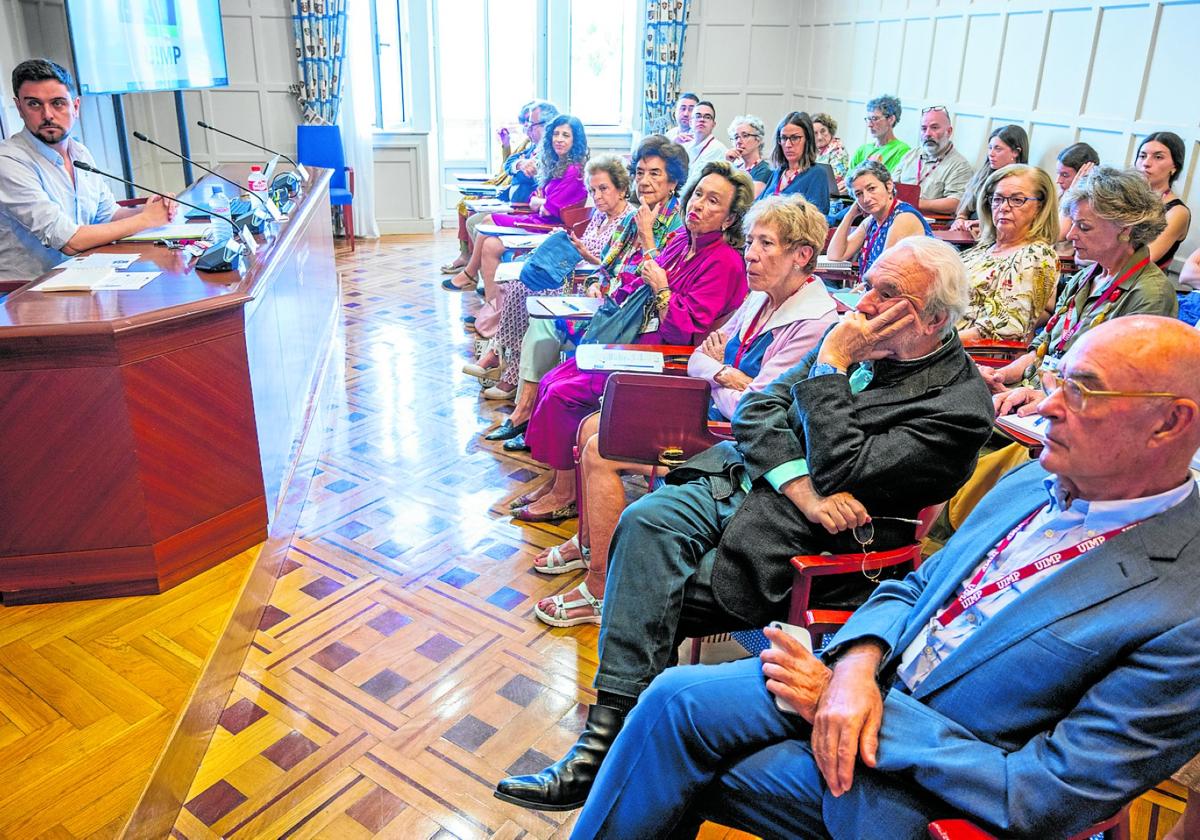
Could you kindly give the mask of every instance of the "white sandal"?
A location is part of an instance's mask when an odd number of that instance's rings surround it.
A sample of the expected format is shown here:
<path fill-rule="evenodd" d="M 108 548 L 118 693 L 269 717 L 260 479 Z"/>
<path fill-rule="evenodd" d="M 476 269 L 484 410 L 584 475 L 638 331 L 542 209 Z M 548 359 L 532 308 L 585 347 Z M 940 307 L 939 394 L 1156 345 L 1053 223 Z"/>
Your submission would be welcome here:
<path fill-rule="evenodd" d="M 553 614 L 544 613 L 539 605 L 535 605 L 534 611 L 537 618 L 546 624 L 557 627 L 568 627 L 590 623 L 600 625 L 603 601 L 592 596 L 586 586 L 586 582 L 581 582 L 578 588 L 580 599 L 570 601 L 566 601 L 564 595 L 555 595 L 550 598 L 553 605 Z M 567 616 L 570 610 L 591 606 L 591 614 L 577 616 L 573 618 Z"/>
<path fill-rule="evenodd" d="M 563 559 L 561 552 L 561 546 L 555 546 L 551 548 L 547 556 L 545 565 L 539 565 L 535 562 L 533 566 L 534 570 L 542 574 L 553 575 L 562 574 L 580 569 L 587 569 L 589 550 L 581 547 L 578 541 L 578 534 L 569 540 L 580 551 L 581 557 L 572 559 Z"/>

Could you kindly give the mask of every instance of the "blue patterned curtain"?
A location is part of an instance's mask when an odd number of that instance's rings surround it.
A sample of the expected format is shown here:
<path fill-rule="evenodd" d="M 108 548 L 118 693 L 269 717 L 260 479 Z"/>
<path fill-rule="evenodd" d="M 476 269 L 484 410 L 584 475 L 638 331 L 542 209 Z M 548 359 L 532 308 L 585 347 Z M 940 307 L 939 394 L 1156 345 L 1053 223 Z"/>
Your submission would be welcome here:
<path fill-rule="evenodd" d="M 342 67 L 346 29 L 346 0 L 293 0 L 293 19 L 296 56 L 301 82 L 293 88 L 302 109 L 304 123 L 336 125 L 341 103 Z"/>
<path fill-rule="evenodd" d="M 646 22 L 644 53 L 646 80 L 643 113 L 643 130 L 645 134 L 662 133 L 672 125 L 674 105 L 681 92 L 680 82 L 687 22 L 691 0 L 645 0 Z"/>

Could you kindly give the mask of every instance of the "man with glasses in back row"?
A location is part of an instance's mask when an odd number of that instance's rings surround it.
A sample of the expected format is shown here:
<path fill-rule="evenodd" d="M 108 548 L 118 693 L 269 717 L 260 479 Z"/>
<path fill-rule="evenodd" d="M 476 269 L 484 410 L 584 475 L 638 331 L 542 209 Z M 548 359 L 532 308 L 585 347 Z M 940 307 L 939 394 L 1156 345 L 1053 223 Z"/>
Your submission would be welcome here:
<path fill-rule="evenodd" d="M 688 179 L 679 194 L 686 194 L 689 188 L 698 181 L 704 168 L 709 162 L 724 160 L 728 148 L 718 140 L 714 134 L 716 122 L 715 106 L 710 101 L 702 100 L 696 104 L 691 115 L 691 119 L 693 138 L 690 144 L 684 145 L 689 157 Z"/>
<path fill-rule="evenodd" d="M 920 146 L 909 151 L 900 163 L 895 179 L 899 183 L 920 186 L 919 209 L 925 213 L 954 214 L 974 171 L 970 163 L 953 147 L 953 128 L 948 108 L 939 105 L 923 109 L 921 113 Z"/>
<path fill-rule="evenodd" d="M 1100 821 L 1177 769 L 1200 750 L 1200 614 L 1200 497 L 1189 467 L 1200 444 L 1200 334 L 1175 319 L 1137 314 L 1103 323 L 1081 336 L 1051 376 L 1038 410 L 1045 423 L 1042 456 L 1006 475 L 942 549 L 904 579 L 885 581 L 834 638 L 819 660 L 780 630 L 766 630 L 773 646 L 756 660 L 668 670 L 643 694 L 603 765 L 572 837 L 694 837 L 702 818 L 767 836 L 924 838 L 928 821 L 966 816 L 1001 836 L 1068 837 Z M 777 709 L 776 699 L 788 702 L 796 713 Z"/>
<path fill-rule="evenodd" d="M 80 100 L 71 74 L 61 66 L 48 60 L 34 59 L 23 62 L 13 69 L 11 80 L 15 104 L 25 126 L 23 131 L 0 143 L 0 280 L 33 280 L 75 254 L 169 222 L 177 207 L 174 201 L 151 195 L 141 208 L 118 207 L 104 177 L 75 170 L 75 161 L 95 166 L 95 159 L 83 144 L 70 137 L 80 115 Z"/>

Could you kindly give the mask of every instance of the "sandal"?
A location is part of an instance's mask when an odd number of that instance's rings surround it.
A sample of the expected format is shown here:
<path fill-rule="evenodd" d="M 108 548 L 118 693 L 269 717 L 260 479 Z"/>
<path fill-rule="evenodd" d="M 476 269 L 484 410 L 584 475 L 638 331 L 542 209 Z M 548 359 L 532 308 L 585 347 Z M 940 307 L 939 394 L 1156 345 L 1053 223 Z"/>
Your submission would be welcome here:
<path fill-rule="evenodd" d="M 600 625 L 603 601 L 592 596 L 587 589 L 585 582 L 581 582 L 577 588 L 580 598 L 576 600 L 567 601 L 563 595 L 551 596 L 550 600 L 553 605 L 553 613 L 548 613 L 543 611 L 539 605 L 535 605 L 534 612 L 536 617 L 546 624 L 557 627 L 569 627 L 588 623 Z M 591 613 L 572 618 L 567 616 L 571 610 L 591 606 Z"/>
<path fill-rule="evenodd" d="M 445 265 L 441 266 L 440 271 L 442 274 L 449 275 L 455 275 L 467 266 L 467 261 L 465 260 L 459 261 L 463 258 L 460 258 Z"/>
<path fill-rule="evenodd" d="M 567 505 L 545 513 L 534 513 L 530 511 L 528 505 L 522 506 L 512 510 L 512 519 L 532 523 L 557 522 L 577 517 L 577 507 L 574 501 Z M 504 448 L 506 449 L 519 438 L 515 438 L 505 443 Z"/>
<path fill-rule="evenodd" d="M 441 284 L 442 288 L 448 291 L 459 292 L 475 291 L 478 286 L 478 277 L 470 274 L 465 268 L 453 277 L 444 279 Z M 460 286 L 455 284 L 454 280 L 459 278 L 460 276 L 469 281 L 467 285 Z"/>
<path fill-rule="evenodd" d="M 551 548 L 546 556 L 546 563 L 543 567 L 534 563 L 532 568 L 537 572 L 549 575 L 556 575 L 587 568 L 589 550 L 580 547 L 577 534 L 569 540 L 580 552 L 582 556 L 578 558 L 564 559 L 561 552 L 561 546 L 555 546 Z"/>

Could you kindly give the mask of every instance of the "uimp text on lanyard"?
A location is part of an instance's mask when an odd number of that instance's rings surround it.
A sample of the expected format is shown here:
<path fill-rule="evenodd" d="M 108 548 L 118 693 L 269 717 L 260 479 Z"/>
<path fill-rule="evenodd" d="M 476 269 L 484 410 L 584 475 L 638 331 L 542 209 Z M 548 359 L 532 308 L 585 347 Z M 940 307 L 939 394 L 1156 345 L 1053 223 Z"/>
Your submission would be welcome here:
<path fill-rule="evenodd" d="M 1008 533 L 988 554 L 983 565 L 950 604 L 935 619 L 942 627 L 946 627 L 966 610 L 984 598 L 1004 591 L 1021 581 L 1066 562 L 1102 545 L 1108 540 L 1137 526 L 1140 521 L 1116 528 L 1099 535 L 1089 537 L 1071 547 L 1049 553 L 1023 566 L 984 586 L 979 586 L 987 572 L 1015 538 L 1047 505 L 1041 505 Z"/>
<path fill-rule="evenodd" d="M 1094 311 L 1098 312 L 1107 304 L 1114 301 L 1119 296 L 1121 284 L 1131 276 L 1139 272 L 1149 264 L 1148 256 L 1112 280 L 1095 304 Z M 1070 342 L 1074 335 L 1080 328 L 1084 320 L 1081 312 L 1077 321 L 1073 318 L 1073 314 L 1069 304 L 1065 315 L 1063 329 L 1056 347 L 1057 352 L 1063 350 Z M 1094 273 L 1100 268 L 1098 263 L 1093 265 L 1090 273 Z M 1093 278 L 1089 273 L 1088 282 Z"/>

